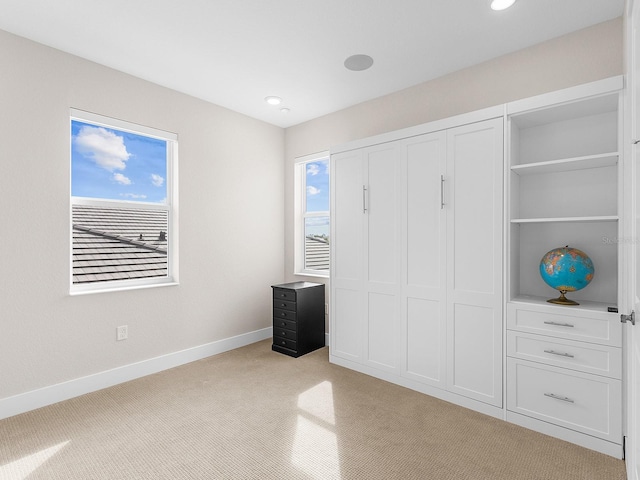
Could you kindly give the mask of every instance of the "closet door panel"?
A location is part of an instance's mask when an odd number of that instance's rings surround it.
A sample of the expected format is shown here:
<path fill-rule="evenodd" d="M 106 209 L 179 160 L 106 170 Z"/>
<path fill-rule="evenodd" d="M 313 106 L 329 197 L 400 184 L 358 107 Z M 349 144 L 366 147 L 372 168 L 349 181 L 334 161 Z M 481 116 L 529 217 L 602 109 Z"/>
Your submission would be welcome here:
<path fill-rule="evenodd" d="M 414 379 L 436 385 L 444 383 L 445 335 L 440 302 L 408 297 L 406 306 L 407 314 L 406 340 L 407 344 L 406 363 L 406 374 Z"/>
<path fill-rule="evenodd" d="M 447 152 L 447 173 L 445 181 L 445 202 L 448 214 L 447 242 L 452 246 L 448 251 L 447 290 L 447 302 L 448 388 L 452 391 L 497 406 L 502 406 L 502 263 L 503 141 L 502 118 L 463 126 L 448 131 Z"/>
<path fill-rule="evenodd" d="M 333 231 L 331 241 L 333 248 L 332 252 L 334 261 L 332 267 L 332 280 L 343 281 L 361 281 L 363 272 L 362 255 L 364 207 L 363 192 L 364 185 L 363 172 L 363 156 L 361 151 L 357 150 L 333 156 L 331 165 L 332 179 L 331 193 L 334 198 L 332 216 Z"/>
<path fill-rule="evenodd" d="M 365 339 L 367 347 L 366 358 L 370 365 L 389 371 L 396 371 L 399 366 L 400 352 L 399 295 L 399 229 L 400 219 L 399 215 L 398 184 L 399 180 L 398 141 L 365 149 L 366 181 L 365 215 L 366 231 L 365 253 L 367 304 Z"/>
<path fill-rule="evenodd" d="M 397 191 L 397 149 L 394 142 L 392 144 L 370 150 L 366 152 L 367 178 L 366 206 L 368 227 L 367 232 L 367 259 L 368 279 L 370 283 L 390 286 L 395 285 L 398 279 L 398 252 L 397 229 L 398 214 Z"/>
<path fill-rule="evenodd" d="M 363 339 L 366 299 L 363 295 L 364 279 L 363 245 L 364 235 L 363 188 L 364 184 L 363 161 L 363 154 L 361 150 L 355 150 L 332 155 L 331 164 L 331 193 L 332 197 L 331 214 L 332 225 L 331 238 L 331 282 L 332 288 L 330 326 L 330 346 L 331 354 L 353 361 L 363 362 Z"/>
<path fill-rule="evenodd" d="M 403 351 L 403 375 L 418 381 L 443 388 L 446 379 L 446 217 L 442 203 L 441 178 L 446 168 L 446 132 L 438 132 L 404 140 L 402 150 L 402 202 L 402 287 Z"/>
<path fill-rule="evenodd" d="M 452 288 L 457 291 L 472 292 L 493 295 L 500 283 L 494 280 L 500 273 L 502 250 L 496 248 L 496 243 L 501 244 L 501 231 L 495 227 L 500 225 L 502 197 L 501 192 L 502 173 L 497 177 L 493 160 L 496 159 L 496 144 L 494 136 L 494 129 L 488 126 L 477 130 L 462 129 L 452 132 L 449 155 L 453 162 L 449 165 L 451 174 L 447 179 L 447 186 L 452 185 L 449 195 L 452 200 L 453 221 L 449 241 L 452 245 Z"/>
<path fill-rule="evenodd" d="M 453 322 L 450 326 L 452 339 L 451 373 L 452 371 L 451 385 L 457 392 L 492 404 L 501 390 L 501 370 L 496 369 L 495 352 L 498 348 L 495 342 L 501 338 L 501 331 L 494 318 L 494 311 L 490 308 L 459 304 L 454 304 Z"/>
<path fill-rule="evenodd" d="M 397 326 L 397 310 L 396 297 L 393 295 L 374 293 L 370 292 L 368 296 L 368 346 L 367 356 L 368 362 L 376 366 L 385 370 L 396 370 L 398 361 L 397 347 L 399 338 L 399 329 Z"/>
<path fill-rule="evenodd" d="M 439 299 L 444 286 L 444 268 L 446 261 L 444 249 L 446 245 L 443 241 L 444 210 L 442 205 L 441 188 L 441 178 L 445 170 L 445 150 L 446 146 L 443 133 L 432 135 L 426 135 L 419 140 L 413 140 L 405 145 L 406 167 L 404 175 L 406 182 L 404 190 L 406 197 L 406 280 L 407 286 L 432 290 L 432 295 Z"/>
<path fill-rule="evenodd" d="M 334 288 L 333 293 L 332 302 L 334 306 L 331 333 L 331 342 L 330 347 L 332 355 L 336 355 L 354 361 L 359 361 L 362 357 L 362 338 L 363 326 L 362 322 L 363 316 L 362 300 L 360 291 L 343 288 Z"/>

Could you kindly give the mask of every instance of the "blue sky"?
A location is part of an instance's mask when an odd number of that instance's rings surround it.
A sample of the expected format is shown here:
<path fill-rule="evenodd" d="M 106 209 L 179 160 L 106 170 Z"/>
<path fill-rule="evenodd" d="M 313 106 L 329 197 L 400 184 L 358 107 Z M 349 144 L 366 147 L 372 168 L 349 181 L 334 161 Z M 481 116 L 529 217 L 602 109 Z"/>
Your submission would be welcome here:
<path fill-rule="evenodd" d="M 329 160 L 324 160 L 306 163 L 306 202 L 307 212 L 329 211 L 330 206 L 329 191 Z M 329 236 L 329 216 L 325 217 L 310 217 L 305 220 L 305 234 L 324 235 Z"/>
<path fill-rule="evenodd" d="M 166 182 L 167 170 L 166 141 L 154 138 L 72 120 L 71 127 L 72 140 L 71 145 L 71 191 L 73 196 L 115 200 L 160 203 L 166 202 L 167 193 Z"/>
<path fill-rule="evenodd" d="M 307 205 L 307 212 L 318 211 L 329 211 L 329 160 L 322 160 L 320 161 L 310 162 L 306 164 L 306 181 L 307 195 L 306 199 Z"/>

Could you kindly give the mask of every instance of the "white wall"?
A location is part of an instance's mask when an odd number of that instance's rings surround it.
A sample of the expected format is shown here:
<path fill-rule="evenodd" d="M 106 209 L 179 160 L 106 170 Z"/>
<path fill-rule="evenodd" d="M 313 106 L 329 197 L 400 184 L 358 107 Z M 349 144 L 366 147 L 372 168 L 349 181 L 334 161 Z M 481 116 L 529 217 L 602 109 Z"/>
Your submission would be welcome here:
<path fill-rule="evenodd" d="M 283 130 L 199 100 L 0 31 L 0 159 L 3 168 L 0 177 L 0 269 L 0 404 L 5 398 L 264 328 L 271 325 L 271 283 L 304 279 L 293 275 L 293 162 L 296 157 L 329 149 L 332 145 L 622 73 L 622 21 L 614 20 L 291 128 Z M 69 111 L 71 107 L 179 133 L 180 147 L 180 286 L 70 297 L 68 293 L 69 251 Z M 115 342 L 115 326 L 129 324 L 129 340 Z"/>
<path fill-rule="evenodd" d="M 623 74 L 622 19 L 618 18 L 451 74 L 398 92 L 363 103 L 287 129 L 285 143 L 285 271 L 286 281 L 302 280 L 323 281 L 317 278 L 305 278 L 293 274 L 293 167 L 295 158 L 324 150 L 342 143 L 433 121 L 535 95 L 613 76 Z"/>
<path fill-rule="evenodd" d="M 284 130 L 90 62 L 0 31 L 0 206 L 0 400 L 29 391 L 253 331 L 271 327 L 271 284 L 283 282 L 283 182 Z M 179 134 L 179 182 L 180 286 L 69 297 L 70 226 L 69 109 L 73 107 Z M 116 325 L 129 325 L 129 340 L 115 342 Z"/>

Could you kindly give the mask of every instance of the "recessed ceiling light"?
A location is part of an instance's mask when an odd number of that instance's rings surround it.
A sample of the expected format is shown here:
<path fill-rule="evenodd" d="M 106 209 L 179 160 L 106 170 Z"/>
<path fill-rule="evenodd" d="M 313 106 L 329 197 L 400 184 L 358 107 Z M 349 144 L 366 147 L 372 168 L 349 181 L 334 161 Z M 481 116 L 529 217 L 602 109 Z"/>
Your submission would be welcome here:
<path fill-rule="evenodd" d="M 348 69 L 352 71 L 362 71 L 367 69 L 371 67 L 373 63 L 372 57 L 362 54 L 357 54 L 349 57 L 344 61 L 344 66 Z"/>
<path fill-rule="evenodd" d="M 290 111 L 290 109 L 286 107 L 284 107 L 280 109 L 280 112 L 284 114 L 288 114 Z"/>
<path fill-rule="evenodd" d="M 265 99 L 266 102 L 271 105 L 279 105 L 282 101 L 283 100 L 279 97 L 275 96 L 269 96 L 265 97 Z"/>
<path fill-rule="evenodd" d="M 497 11 L 499 10 L 503 10 L 508 8 L 514 4 L 516 0 L 492 0 L 490 5 L 492 9 Z"/>

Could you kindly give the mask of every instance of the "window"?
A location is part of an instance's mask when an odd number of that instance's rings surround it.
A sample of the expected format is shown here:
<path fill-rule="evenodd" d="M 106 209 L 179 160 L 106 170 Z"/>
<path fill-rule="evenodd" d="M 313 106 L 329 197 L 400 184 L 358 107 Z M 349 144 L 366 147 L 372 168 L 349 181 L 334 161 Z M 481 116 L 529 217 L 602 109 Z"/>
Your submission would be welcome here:
<path fill-rule="evenodd" d="M 71 182 L 71 294 L 176 283 L 177 279 L 177 256 L 176 199 L 175 184 L 177 161 L 177 135 L 77 110 L 72 110 L 70 122 Z"/>
<path fill-rule="evenodd" d="M 328 151 L 320 154 L 303 157 L 296 160 L 295 167 L 295 274 L 329 277 L 329 249 L 330 237 L 329 190 L 330 168 Z"/>

